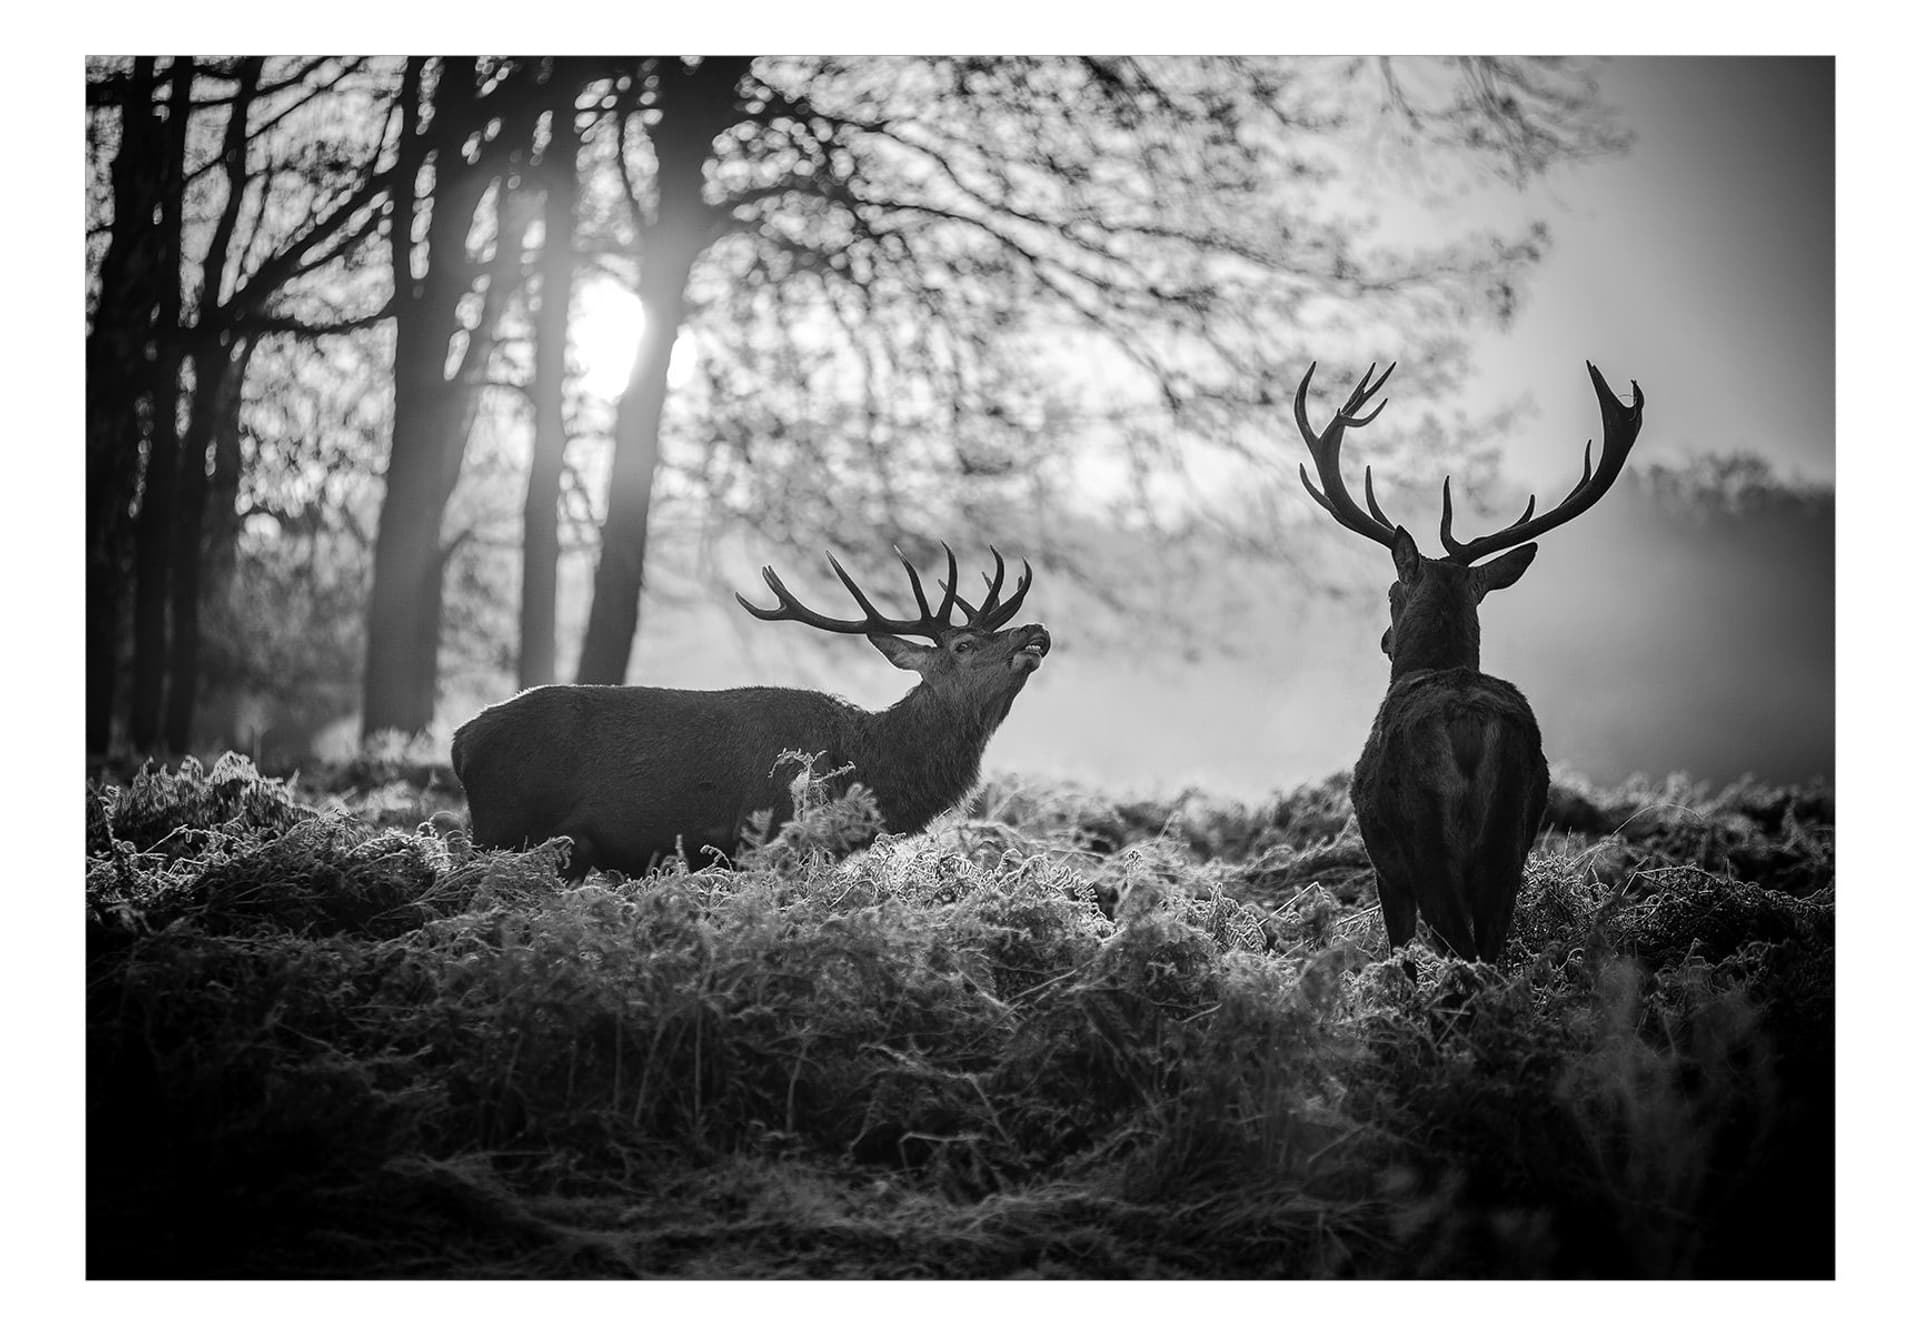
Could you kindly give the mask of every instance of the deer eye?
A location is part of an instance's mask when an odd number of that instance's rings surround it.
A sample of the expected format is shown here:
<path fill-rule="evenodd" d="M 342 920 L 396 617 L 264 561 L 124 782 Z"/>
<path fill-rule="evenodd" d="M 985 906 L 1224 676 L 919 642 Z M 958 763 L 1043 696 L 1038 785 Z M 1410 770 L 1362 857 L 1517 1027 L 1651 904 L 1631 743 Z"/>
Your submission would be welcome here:
<path fill-rule="evenodd" d="M 971 640 L 958 640 L 953 645 L 953 650 L 957 653 L 963 654 L 972 652 L 977 646 L 976 642 Z"/>

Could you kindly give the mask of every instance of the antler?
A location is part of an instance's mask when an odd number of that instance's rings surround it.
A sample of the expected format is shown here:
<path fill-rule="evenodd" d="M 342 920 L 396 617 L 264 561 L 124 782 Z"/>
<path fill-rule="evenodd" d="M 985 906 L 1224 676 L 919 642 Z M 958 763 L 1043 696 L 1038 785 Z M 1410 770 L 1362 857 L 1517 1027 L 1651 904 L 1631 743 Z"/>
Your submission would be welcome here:
<path fill-rule="evenodd" d="M 996 562 L 994 574 L 990 580 L 987 596 L 977 609 L 964 598 L 958 597 L 950 583 L 943 585 L 950 599 L 954 599 L 969 616 L 968 628 L 993 631 L 1006 624 L 1018 610 L 1030 587 L 1032 576 L 1030 564 L 1023 559 L 1023 573 L 1011 598 L 1003 605 L 997 600 L 1003 583 L 1005 570 L 1003 558 L 996 548 L 990 547 Z"/>
<path fill-rule="evenodd" d="M 1294 402 L 1295 421 L 1313 459 L 1324 491 L 1315 489 L 1304 464 L 1300 468 L 1301 481 L 1310 495 L 1345 527 L 1391 548 L 1396 527 L 1376 503 L 1369 466 L 1365 471 L 1364 489 L 1369 512 L 1363 513 L 1346 488 L 1339 472 L 1339 453 L 1345 428 L 1368 425 L 1389 401 L 1383 400 L 1364 416 L 1356 415 L 1384 384 L 1398 363 L 1392 363 L 1376 382 L 1371 378 L 1377 363 L 1372 364 L 1322 435 L 1314 434 L 1306 414 L 1306 396 L 1318 361 L 1312 363 L 1297 389 Z"/>
<path fill-rule="evenodd" d="M 881 613 L 830 551 L 826 554 L 829 564 L 866 615 L 859 621 L 829 618 L 804 606 L 789 592 L 771 566 L 763 567 L 762 576 L 777 598 L 778 605 L 770 610 L 757 607 L 736 592 L 736 598 L 749 613 L 765 621 L 792 620 L 835 633 L 918 635 L 941 640 L 961 629 L 998 629 L 1016 612 L 1032 579 L 1029 565 L 1013 597 L 1003 605 L 996 601 L 1005 566 L 996 549 L 996 572 L 986 600 L 978 610 L 957 594 L 957 561 L 950 547 L 943 543 L 949 571 L 942 585 L 946 594 L 937 612 L 930 607 L 917 571 L 896 546 L 895 553 L 906 570 L 920 616 L 910 619 L 890 618 Z M 968 621 L 957 625 L 949 620 L 956 603 L 967 613 Z"/>
<path fill-rule="evenodd" d="M 1632 401 L 1630 406 L 1615 396 L 1596 367 L 1589 360 L 1587 367 L 1598 397 L 1603 421 L 1602 459 L 1596 474 L 1591 456 L 1591 438 L 1587 443 L 1583 476 L 1560 505 L 1534 519 L 1535 497 L 1531 496 L 1520 519 L 1500 531 L 1463 543 L 1456 541 L 1451 533 L 1452 509 L 1449 477 L 1443 485 L 1442 540 L 1451 560 L 1463 564 L 1526 541 L 1568 521 L 1596 503 L 1618 477 L 1641 426 L 1643 395 L 1636 381 L 1631 381 Z"/>

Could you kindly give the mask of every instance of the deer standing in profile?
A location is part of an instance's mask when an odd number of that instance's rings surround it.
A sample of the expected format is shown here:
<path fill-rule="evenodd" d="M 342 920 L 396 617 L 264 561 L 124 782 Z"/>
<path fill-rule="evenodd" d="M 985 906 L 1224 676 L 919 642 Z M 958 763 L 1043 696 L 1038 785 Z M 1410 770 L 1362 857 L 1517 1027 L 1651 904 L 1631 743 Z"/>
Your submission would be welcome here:
<path fill-rule="evenodd" d="M 1375 499 L 1370 468 L 1365 473 L 1366 511 L 1360 509 L 1341 480 L 1338 457 L 1345 429 L 1370 423 L 1386 403 L 1359 415 L 1395 368 L 1372 380 L 1372 366 L 1321 435 L 1311 429 L 1305 404 L 1316 362 L 1297 387 L 1293 413 L 1319 476 L 1318 490 L 1303 464 L 1299 472 L 1309 494 L 1343 526 L 1390 548 L 1398 577 L 1389 590 L 1391 621 L 1381 645 L 1391 662 L 1390 683 L 1352 777 L 1351 800 L 1376 877 L 1390 947 L 1398 951 L 1411 939 L 1418 911 L 1451 950 L 1468 960 L 1495 961 L 1505 943 L 1530 848 L 1544 815 L 1549 782 L 1539 729 L 1529 704 L 1512 684 L 1480 672 L 1478 604 L 1488 592 L 1515 584 L 1538 552 L 1532 539 L 1591 508 L 1616 480 L 1640 429 L 1643 396 L 1634 381 L 1631 406 L 1616 397 L 1591 362 L 1587 364 L 1603 418 L 1602 456 L 1596 473 L 1589 440 L 1583 477 L 1559 506 L 1535 518 L 1533 497 L 1518 522 L 1464 544 L 1453 537 L 1450 476 L 1444 484 L 1441 538 L 1446 557 L 1423 557 L 1408 530 L 1389 521 Z"/>
<path fill-rule="evenodd" d="M 735 595 L 750 614 L 767 621 L 792 620 L 834 633 L 863 635 L 897 667 L 919 673 L 922 681 L 892 707 L 873 713 L 816 690 L 775 687 L 693 690 L 638 686 L 542 685 L 487 708 L 456 730 L 452 765 L 468 796 L 474 841 L 507 848 L 564 834 L 573 841 L 567 874 L 576 880 L 596 866 L 638 875 L 681 850 L 695 868 L 738 849 L 743 828 L 757 811 L 772 810 L 774 829 L 793 815 L 791 788 L 772 774 L 783 751 L 820 755 L 827 771 L 853 765 L 837 789 L 857 780 L 872 790 L 887 832 L 916 833 L 974 786 L 986 744 L 1052 645 L 1047 629 L 1035 623 L 1006 629 L 1028 592 L 1033 573 L 1027 563 L 1011 598 L 1000 601 L 1006 568 L 998 552 L 986 596 L 977 607 L 958 595 L 957 562 L 948 547 L 945 595 L 937 611 L 930 607 L 918 574 L 902 555 L 919 615 L 901 619 L 883 616 L 830 552 L 827 559 L 864 614 L 858 621 L 829 618 L 800 605 L 769 566 L 761 571 L 778 604 L 764 610 Z"/>

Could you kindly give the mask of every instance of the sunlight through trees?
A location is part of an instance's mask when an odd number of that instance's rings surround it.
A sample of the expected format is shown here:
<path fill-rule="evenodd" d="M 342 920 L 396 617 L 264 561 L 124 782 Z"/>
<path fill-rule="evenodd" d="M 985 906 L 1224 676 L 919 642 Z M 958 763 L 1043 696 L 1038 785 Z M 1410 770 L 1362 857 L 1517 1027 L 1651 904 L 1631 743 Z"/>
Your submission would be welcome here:
<path fill-rule="evenodd" d="M 366 598 L 334 642 L 360 645 L 360 727 L 418 732 L 433 725 L 448 642 L 468 671 L 498 661 L 528 684 L 572 657 L 579 681 L 625 679 L 662 522 L 679 579 L 706 570 L 722 537 L 749 530 L 767 556 L 820 547 L 927 557 L 935 532 L 1012 542 L 1115 608 L 1153 588 L 1101 572 L 1110 529 L 1178 532 L 1195 522 L 1194 496 L 1246 492 L 1233 478 L 1271 465 L 1272 383 L 1308 341 L 1357 356 L 1390 328 L 1415 389 L 1443 388 L 1465 368 L 1463 324 L 1506 320 L 1545 242 L 1538 231 L 1376 244 L 1365 200 L 1371 154 L 1417 154 L 1426 179 L 1525 179 L 1622 145 L 1585 67 L 1565 61 L 1188 58 L 409 58 L 98 59 L 89 66 L 89 743 L 181 746 L 223 727 L 224 697 L 265 674 L 244 633 L 202 650 L 203 625 L 232 637 L 252 557 L 234 554 L 253 497 L 287 489 L 258 470 L 328 471 L 332 502 L 310 485 L 282 535 L 323 524 Z M 570 581 L 593 570 L 578 653 L 555 653 Z M 1254 509 L 1214 520 L 1250 539 Z M 296 400 L 318 411 L 296 435 L 285 424 Z"/>

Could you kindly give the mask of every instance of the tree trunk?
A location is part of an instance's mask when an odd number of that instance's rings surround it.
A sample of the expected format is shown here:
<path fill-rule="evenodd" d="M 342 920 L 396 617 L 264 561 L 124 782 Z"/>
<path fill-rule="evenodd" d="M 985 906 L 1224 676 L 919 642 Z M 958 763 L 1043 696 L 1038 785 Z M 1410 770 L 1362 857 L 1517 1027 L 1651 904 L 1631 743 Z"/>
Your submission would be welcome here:
<path fill-rule="evenodd" d="M 160 177 L 154 357 L 149 369 L 149 449 L 135 534 L 133 662 L 129 738 L 136 753 L 150 750 L 158 739 L 167 686 L 169 585 L 180 447 L 179 423 L 181 352 L 181 242 L 186 134 L 194 69 L 191 59 L 175 57 L 172 65 L 164 157 L 155 164 Z"/>
<path fill-rule="evenodd" d="M 151 103 L 156 85 L 154 57 L 135 59 L 122 108 L 120 149 L 111 168 L 114 215 L 101 271 L 100 292 L 86 346 L 86 421 L 88 561 L 86 598 L 87 648 L 85 734 L 89 753 L 106 753 L 112 741 L 121 645 L 122 588 L 129 560 L 130 512 L 138 478 L 139 401 L 154 308 L 156 272 L 154 216 L 160 181 L 152 166 L 162 152 L 162 132 Z"/>
<path fill-rule="evenodd" d="M 504 179 L 530 145 L 539 106 L 525 92 L 531 69 L 517 71 L 481 104 L 475 94 L 475 62 L 470 58 L 444 60 L 434 95 L 433 119 L 423 139 L 417 132 L 424 60 L 410 60 L 404 77 L 402 153 L 394 174 L 391 233 L 396 317 L 394 432 L 375 547 L 369 606 L 362 736 L 391 729 L 414 735 L 430 726 L 434 712 L 442 573 L 441 523 L 460 470 L 500 309 L 516 280 L 525 222 L 512 206 Z M 461 303 L 477 276 L 465 242 L 488 184 L 501 179 L 496 245 L 481 313 L 468 335 L 465 353 L 451 376 L 445 369 Z M 430 150 L 435 171 L 423 275 L 413 277 L 412 234 L 418 172 Z M 460 156 L 462 140 L 498 115 L 502 124 L 472 165 Z"/>
<path fill-rule="evenodd" d="M 439 370 L 446 357 L 445 340 L 422 337 L 429 331 L 404 323 L 396 347 L 394 436 L 375 546 L 369 609 L 363 736 L 391 728 L 411 734 L 427 729 L 432 719 L 438 623 L 428 624 L 430 612 L 439 605 L 441 519 L 457 478 L 465 442 L 465 413 Z"/>
<path fill-rule="evenodd" d="M 195 382 L 183 450 L 172 539 L 171 642 L 165 736 L 167 746 L 176 753 L 189 750 L 200 686 L 201 599 L 204 566 L 213 565 L 207 538 L 215 527 L 208 512 L 209 485 L 208 466 L 209 451 L 217 457 L 224 424 L 231 421 L 236 444 L 241 391 L 248 352 L 244 347 L 238 352 L 217 340 L 195 357 Z M 225 564 L 231 569 L 230 551 Z"/>
<path fill-rule="evenodd" d="M 503 186 L 498 261 L 461 367 L 450 380 L 443 375 L 448 340 L 432 326 L 413 321 L 396 342 L 396 392 L 393 447 L 374 554 L 374 577 L 369 612 L 363 738 L 388 728 L 412 734 L 428 729 L 434 714 L 444 572 L 451 549 L 442 550 L 440 524 L 459 476 L 465 449 L 479 406 L 480 383 L 507 288 L 506 273 L 516 269 L 525 227 L 515 228 Z M 426 287 L 442 296 L 449 321 L 466 284 L 450 289 L 430 275 Z"/>
<path fill-rule="evenodd" d="M 659 438 L 667 391 L 667 372 L 684 310 L 684 286 L 694 255 L 688 254 L 671 272 L 659 251 L 650 248 L 641 286 L 645 322 L 634 374 L 618 405 L 607 514 L 603 525 L 591 607 L 575 681 L 582 684 L 624 684 L 637 628 L 649 526 L 651 495 L 659 458 Z"/>
<path fill-rule="evenodd" d="M 389 728 L 414 733 L 431 723 L 432 703 L 419 698 L 420 619 L 429 602 L 428 579 L 437 567 L 439 528 L 445 502 L 440 481 L 451 470 L 445 457 L 453 412 L 443 373 L 453 323 L 451 305 L 466 288 L 464 256 L 448 248 L 467 231 L 452 225 L 463 167 L 453 149 L 452 122 L 461 111 L 472 111 L 472 60 L 446 60 L 439 70 L 429 142 L 420 128 L 426 59 L 409 59 L 403 79 L 400 158 L 395 170 L 390 235 L 396 319 L 393 436 L 374 551 L 364 683 L 363 737 Z M 417 192 L 419 172 L 433 153 L 435 174 L 425 273 L 414 277 L 413 228 L 420 202 Z"/>
<path fill-rule="evenodd" d="M 574 265 L 573 216 L 577 193 L 577 159 L 580 142 L 573 115 L 571 84 L 563 84 L 563 97 L 552 110 L 552 135 L 543 162 L 545 182 L 544 240 L 540 264 L 540 294 L 533 379 L 534 437 L 524 509 L 518 683 L 521 688 L 556 680 L 557 569 L 559 553 L 558 506 L 567 436 L 564 414 L 565 358 Z"/>
<path fill-rule="evenodd" d="M 202 590 L 208 585 L 224 596 L 227 582 L 210 574 L 218 559 L 230 574 L 237 528 L 233 508 L 239 473 L 238 428 L 244 375 L 254 342 L 217 321 L 230 250 L 246 196 L 248 132 L 251 107 L 264 69 L 263 57 L 243 59 L 236 70 L 236 88 L 223 139 L 221 161 L 228 195 L 202 261 L 197 292 L 198 328 L 190 344 L 195 376 L 180 467 L 171 549 L 169 688 L 164 735 L 170 750 L 185 753 L 192 741 L 196 708 L 201 694 Z M 226 504 L 224 520 L 208 513 L 209 494 Z M 231 436 L 230 476 L 222 477 L 225 436 Z M 219 486 L 210 488 L 209 453 Z"/>
<path fill-rule="evenodd" d="M 624 683 L 638 626 L 653 482 L 657 464 L 670 358 L 686 310 L 686 281 L 717 220 L 702 198 L 705 165 L 715 136 L 739 118 L 737 86 L 752 64 L 748 58 L 710 58 L 689 70 L 666 70 L 660 75 L 659 118 L 649 131 L 657 162 L 655 219 L 642 234 L 641 298 L 646 322 L 633 375 L 618 407 L 607 514 L 602 528 L 600 557 L 576 681 L 585 684 Z"/>
<path fill-rule="evenodd" d="M 215 399 L 211 435 L 212 458 L 203 508 L 201 606 L 224 607 L 229 596 L 236 566 L 240 522 L 238 494 L 243 462 L 240 429 L 247 366 L 259 341 L 243 335 L 232 351 L 225 393 Z"/>

